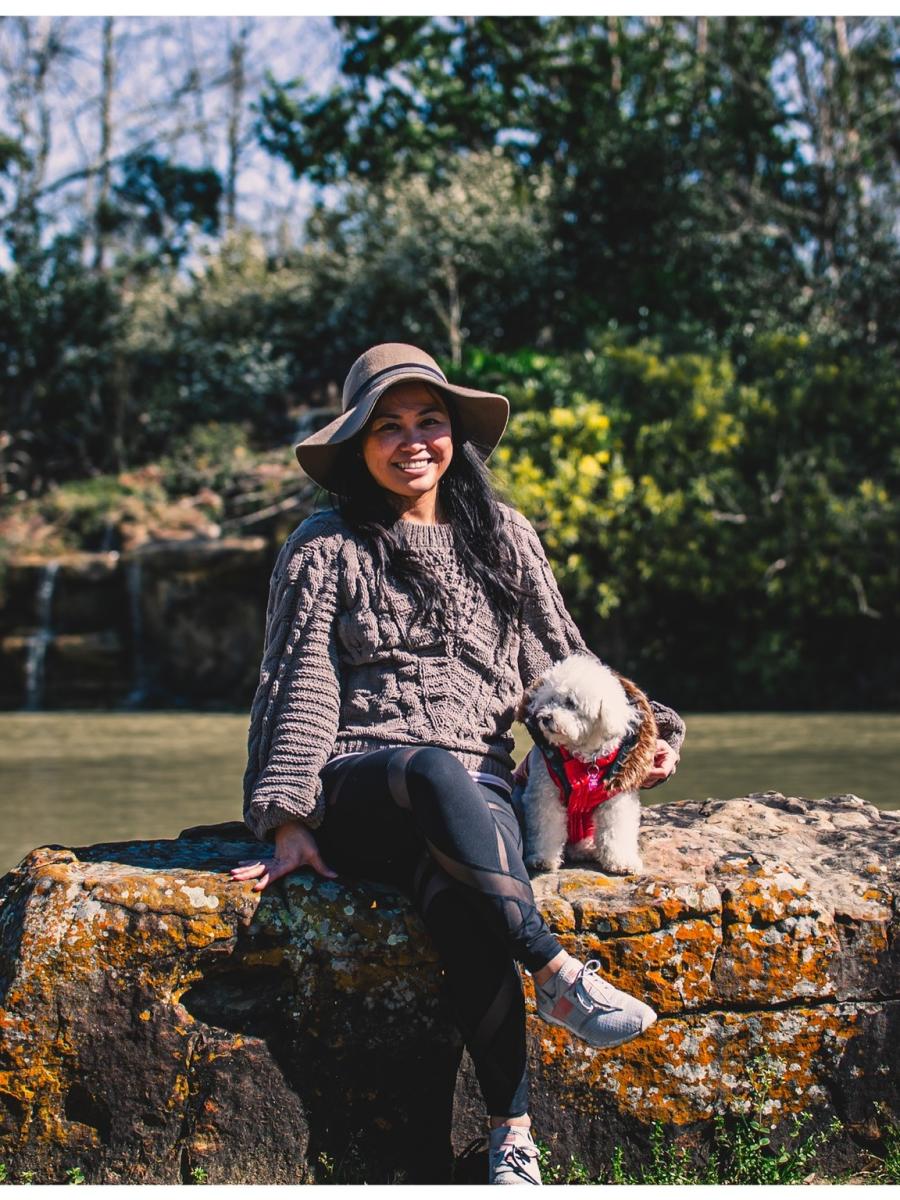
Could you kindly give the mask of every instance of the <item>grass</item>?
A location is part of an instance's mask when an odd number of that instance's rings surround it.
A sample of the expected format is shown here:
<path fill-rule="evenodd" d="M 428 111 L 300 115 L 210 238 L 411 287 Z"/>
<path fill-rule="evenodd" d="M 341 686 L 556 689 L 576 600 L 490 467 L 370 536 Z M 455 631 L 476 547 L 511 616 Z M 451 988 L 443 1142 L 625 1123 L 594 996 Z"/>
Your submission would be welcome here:
<path fill-rule="evenodd" d="M 900 1126 L 894 1122 L 884 1103 L 878 1103 L 875 1107 L 884 1124 L 881 1136 L 884 1157 L 875 1160 L 876 1166 L 875 1171 L 876 1181 L 881 1184 L 900 1184 Z"/>
<path fill-rule="evenodd" d="M 804 1136 L 803 1131 L 810 1118 L 807 1114 L 793 1117 L 788 1137 L 780 1142 L 774 1141 L 775 1123 L 768 1123 L 765 1111 L 777 1073 L 774 1065 L 762 1061 L 750 1069 L 750 1104 L 747 1112 L 716 1116 L 714 1123 L 713 1146 L 705 1159 L 667 1138 L 662 1122 L 654 1122 L 650 1134 L 649 1160 L 636 1171 L 627 1170 L 623 1148 L 614 1149 L 608 1178 L 592 1177 L 586 1166 L 573 1156 L 563 1165 L 552 1163 L 547 1146 L 540 1142 L 542 1176 L 547 1183 L 611 1183 L 619 1185 L 751 1185 L 800 1184 L 809 1176 L 813 1162 L 821 1149 L 841 1128 L 837 1120 L 825 1130 Z M 896 1170 L 900 1164 L 900 1130 L 896 1130 L 890 1143 L 885 1139 L 886 1147 L 891 1147 L 883 1165 L 884 1170 Z"/>
<path fill-rule="evenodd" d="M 773 1066 L 764 1063 L 751 1070 L 751 1104 L 748 1112 L 715 1118 L 712 1149 L 705 1160 L 669 1139 L 661 1122 L 654 1122 L 650 1134 L 650 1159 L 635 1172 L 626 1168 L 623 1147 L 615 1148 L 607 1177 L 592 1176 L 587 1166 L 573 1154 L 565 1163 L 554 1162 L 550 1148 L 542 1141 L 537 1142 L 542 1181 L 550 1185 L 575 1185 L 592 1184 L 680 1186 L 801 1184 L 808 1179 L 817 1153 L 842 1127 L 836 1119 L 827 1129 L 803 1137 L 803 1130 L 810 1118 L 806 1114 L 794 1117 L 788 1138 L 779 1144 L 773 1144 L 774 1125 L 767 1125 L 763 1112 L 776 1076 Z M 871 1156 L 874 1168 L 866 1181 L 879 1185 L 900 1184 L 900 1127 L 882 1103 L 875 1105 L 882 1122 L 881 1139 L 884 1157 Z M 316 1182 L 320 1184 L 366 1183 L 366 1173 L 352 1146 L 339 1162 L 324 1151 L 317 1156 Z M 34 1170 L 23 1170 L 14 1179 L 7 1164 L 0 1162 L 0 1184 L 32 1185 L 36 1182 Z M 69 1185 L 85 1184 L 84 1170 L 77 1165 L 64 1171 Z M 190 1169 L 191 1184 L 207 1184 L 208 1172 L 200 1165 Z M 396 1172 L 388 1183 L 404 1183 L 403 1172 Z M 841 1177 L 817 1182 L 845 1183 Z"/>

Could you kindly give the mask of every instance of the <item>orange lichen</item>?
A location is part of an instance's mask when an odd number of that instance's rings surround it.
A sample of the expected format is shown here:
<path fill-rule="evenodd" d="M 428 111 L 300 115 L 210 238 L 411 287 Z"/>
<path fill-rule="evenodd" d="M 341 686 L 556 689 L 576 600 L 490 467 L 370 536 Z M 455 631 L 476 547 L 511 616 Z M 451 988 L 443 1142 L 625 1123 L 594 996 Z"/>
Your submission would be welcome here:
<path fill-rule="evenodd" d="M 354 1031 L 335 1017 L 369 1007 L 411 1027 L 424 1022 L 434 1037 L 451 1037 L 437 996 L 442 974 L 420 919 L 399 894 L 298 873 L 263 895 L 209 869 L 143 867 L 117 861 L 82 863 L 70 852 L 42 850 L 13 872 L 4 947 L 12 976 L 0 1016 L 0 1099 L 7 1114 L 9 1152 L 67 1154 L 95 1145 L 96 1131 L 66 1116 L 67 1096 L 79 1070 L 78 1022 L 66 1018 L 71 997 L 97 994 L 98 983 L 127 1017 L 126 1037 L 141 1040 L 175 1126 L 203 1119 L 184 1145 L 200 1156 L 218 1150 L 216 1124 L 228 1127 L 218 1102 L 205 1095 L 201 1068 L 231 1054 L 259 1054 L 260 1039 L 217 1028 L 212 1036 L 189 996 L 194 985 L 230 969 L 285 981 L 292 1018 L 318 1052 L 353 1058 Z M 873 997 L 872 1011 L 880 1011 L 889 969 L 889 919 L 894 898 L 889 874 L 875 881 L 870 856 L 857 885 L 843 889 L 838 914 L 800 874 L 784 865 L 733 854 L 710 867 L 710 877 L 614 878 L 584 867 L 535 880 L 540 907 L 566 949 L 584 959 L 595 958 L 611 982 L 653 1004 L 661 1019 L 633 1043 L 600 1052 L 535 1016 L 532 979 L 525 975 L 530 1054 L 538 1089 L 589 1121 L 617 1110 L 630 1122 L 687 1126 L 748 1104 L 753 1061 L 765 1055 L 774 1065 L 768 1101 L 786 1115 L 826 1103 L 823 1090 L 863 1028 L 864 1002 L 832 1003 L 837 987 Z M 130 1182 L 144 1177 L 138 1162 Z"/>

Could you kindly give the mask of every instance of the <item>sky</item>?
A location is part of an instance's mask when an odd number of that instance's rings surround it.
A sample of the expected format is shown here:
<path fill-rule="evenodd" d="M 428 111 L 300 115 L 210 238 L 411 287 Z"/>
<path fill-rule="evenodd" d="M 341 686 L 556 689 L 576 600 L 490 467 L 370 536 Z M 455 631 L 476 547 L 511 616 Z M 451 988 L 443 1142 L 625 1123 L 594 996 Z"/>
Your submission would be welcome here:
<path fill-rule="evenodd" d="M 228 38 L 246 18 L 227 16 L 117 16 L 114 23 L 115 73 L 112 111 L 112 158 L 152 140 L 156 152 L 166 151 L 174 160 L 192 166 L 214 166 L 224 177 L 226 162 Z M 337 73 L 338 38 L 327 17 L 271 17 L 249 18 L 246 97 L 242 121 L 243 156 L 238 182 L 238 219 L 273 236 L 280 225 L 288 238 L 299 229 L 313 197 L 310 185 L 293 179 L 288 165 L 262 151 L 253 135 L 251 103 L 258 96 L 267 70 L 280 80 L 300 77 L 314 90 L 326 88 Z M 51 20 L 67 48 L 48 78 L 51 107 L 51 147 L 44 184 L 51 186 L 99 158 L 102 16 L 35 17 L 31 14 L 38 38 Z M 7 101 L 11 75 L 23 59 L 21 35 L 14 19 L 0 22 L 0 86 Z M 51 190 L 53 212 L 63 226 L 83 212 L 84 179 Z M 8 104 L 4 104 L 1 127 L 15 132 L 16 122 Z"/>

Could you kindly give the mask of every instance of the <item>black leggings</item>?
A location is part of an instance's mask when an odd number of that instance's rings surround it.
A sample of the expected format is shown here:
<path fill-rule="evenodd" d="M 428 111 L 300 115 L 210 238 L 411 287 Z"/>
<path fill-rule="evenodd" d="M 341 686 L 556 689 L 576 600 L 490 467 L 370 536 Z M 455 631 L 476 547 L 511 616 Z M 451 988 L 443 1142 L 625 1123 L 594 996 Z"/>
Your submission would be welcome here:
<path fill-rule="evenodd" d="M 332 761 L 322 770 L 327 815 L 315 834 L 325 862 L 339 872 L 396 884 L 410 893 L 441 958 L 463 1037 L 470 1052 L 489 1114 L 516 1117 L 528 1110 L 528 1089 L 525 1047 L 525 1010 L 521 982 L 514 959 L 533 972 L 548 963 L 562 948 L 537 910 L 522 854 L 521 832 L 512 806 L 502 790 L 474 782 L 460 762 L 444 749 L 427 746 L 386 749 Z"/>

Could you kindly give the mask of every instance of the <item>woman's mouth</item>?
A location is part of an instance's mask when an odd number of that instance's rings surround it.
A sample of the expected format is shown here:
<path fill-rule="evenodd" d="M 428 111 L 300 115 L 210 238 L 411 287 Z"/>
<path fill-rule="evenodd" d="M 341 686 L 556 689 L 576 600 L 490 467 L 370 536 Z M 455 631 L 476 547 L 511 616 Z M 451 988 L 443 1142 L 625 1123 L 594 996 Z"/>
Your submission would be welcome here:
<path fill-rule="evenodd" d="M 399 461 L 391 464 L 405 473 L 410 474 L 415 474 L 420 473 L 426 469 L 431 465 L 432 461 L 429 457 L 423 457 L 414 459 Z"/>

